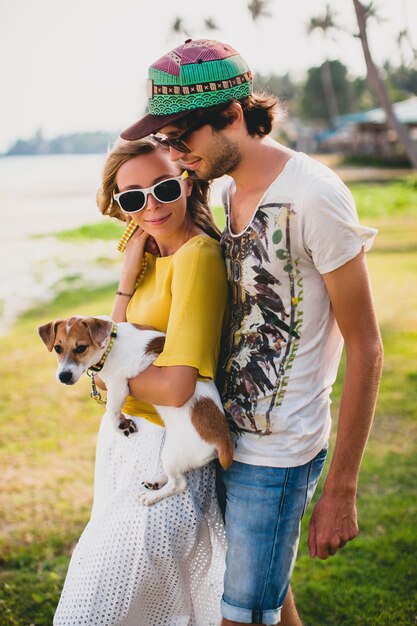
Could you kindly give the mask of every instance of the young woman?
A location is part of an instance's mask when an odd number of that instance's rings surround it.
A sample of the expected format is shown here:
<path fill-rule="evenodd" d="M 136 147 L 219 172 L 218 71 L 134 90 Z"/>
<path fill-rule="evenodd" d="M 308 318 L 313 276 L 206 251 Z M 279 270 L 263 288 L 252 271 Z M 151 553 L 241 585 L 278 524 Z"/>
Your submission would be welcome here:
<path fill-rule="evenodd" d="M 187 490 L 149 507 L 139 504 L 144 481 L 161 473 L 160 456 L 164 441 L 163 425 L 152 404 L 182 406 L 193 393 L 198 377 L 214 379 L 223 321 L 227 308 L 227 283 L 219 243 L 219 233 L 213 221 L 207 202 L 208 187 L 206 183 L 192 182 L 169 157 L 167 149 L 149 138 L 138 141 L 120 143 L 112 150 L 105 163 L 98 203 L 101 213 L 126 220 L 132 219 L 138 227 L 128 243 L 113 312 L 114 322 L 128 321 L 166 332 L 165 348 L 152 366 L 130 382 L 130 394 L 123 411 L 134 420 L 138 430 L 127 438 L 106 420 L 102 421 L 97 444 L 94 502 L 91 518 L 73 554 L 61 598 L 54 619 L 55 626 L 93 625 L 120 626 L 207 626 L 219 623 L 224 564 L 224 532 L 216 498 L 213 463 L 189 473 Z"/>

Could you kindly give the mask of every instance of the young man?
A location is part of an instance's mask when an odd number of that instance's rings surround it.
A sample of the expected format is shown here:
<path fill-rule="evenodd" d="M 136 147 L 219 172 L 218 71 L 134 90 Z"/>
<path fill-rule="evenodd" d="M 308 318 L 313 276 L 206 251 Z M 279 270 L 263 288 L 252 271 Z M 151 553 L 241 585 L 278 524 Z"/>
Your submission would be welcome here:
<path fill-rule="evenodd" d="M 234 464 L 223 476 L 227 494 L 226 525 L 228 548 L 222 610 L 223 626 L 238 624 L 301 624 L 288 587 L 298 547 L 300 520 L 312 496 L 324 463 L 330 429 L 330 392 L 335 379 L 344 339 L 347 361 L 334 452 L 322 493 L 311 515 L 308 543 L 311 557 L 328 558 L 358 534 L 355 502 L 359 469 L 373 417 L 382 364 L 382 347 L 373 306 L 364 253 L 371 245 L 376 231 L 359 225 L 353 199 L 341 180 L 330 170 L 301 153 L 294 152 L 268 137 L 277 105 L 275 98 L 253 94 L 251 69 L 234 49 L 217 41 L 189 40 L 156 62 L 149 70 L 149 114 L 121 134 L 129 141 L 153 133 L 168 145 L 172 158 L 197 177 L 209 180 L 227 174 L 231 177 L 223 196 L 228 221 L 222 240 L 232 297 L 232 315 L 222 389 L 225 411 L 238 432 Z"/>

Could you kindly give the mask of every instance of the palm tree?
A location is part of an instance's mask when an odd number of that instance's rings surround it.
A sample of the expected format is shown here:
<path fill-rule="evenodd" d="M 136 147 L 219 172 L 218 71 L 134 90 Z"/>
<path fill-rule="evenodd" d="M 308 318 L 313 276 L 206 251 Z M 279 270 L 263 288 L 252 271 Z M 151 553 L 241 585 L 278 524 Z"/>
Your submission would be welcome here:
<path fill-rule="evenodd" d="M 320 70 L 322 86 L 330 121 L 332 127 L 336 127 L 336 119 L 338 115 L 338 107 L 335 92 L 333 85 L 329 60 L 326 56 L 325 62 L 321 65 Z M 328 4 L 325 12 L 323 15 L 311 18 L 307 26 L 307 33 L 310 34 L 317 30 L 322 32 L 324 39 L 328 39 L 332 31 L 338 28 L 335 19 L 336 15 Z"/>
<path fill-rule="evenodd" d="M 368 79 L 371 85 L 374 88 L 381 105 L 385 112 L 387 123 L 396 133 L 399 141 L 404 148 L 413 168 L 417 169 L 417 149 L 409 137 L 405 128 L 399 121 L 396 116 L 384 82 L 381 77 L 378 69 L 374 62 L 370 51 L 367 34 L 367 21 L 371 16 L 375 16 L 375 8 L 372 1 L 369 5 L 364 5 L 358 0 L 353 0 L 355 10 L 359 29 L 359 37 L 361 41 L 367 68 Z"/>
<path fill-rule="evenodd" d="M 204 22 L 205 29 L 210 30 L 217 30 L 218 28 L 218 27 L 212 18 L 206 18 L 205 17 Z"/>
<path fill-rule="evenodd" d="M 415 61 L 417 57 L 417 51 L 414 47 L 411 39 L 410 34 L 407 28 L 405 28 L 399 32 L 397 36 L 396 41 L 399 47 L 400 51 L 401 64 L 404 68 L 406 65 L 406 56 L 404 48 L 404 44 L 408 44 L 408 47 L 411 52 L 413 57 L 413 61 Z"/>
<path fill-rule="evenodd" d="M 271 14 L 266 10 L 270 0 L 251 0 L 247 7 L 251 14 L 253 21 L 257 21 L 261 17 L 270 17 Z"/>
<path fill-rule="evenodd" d="M 184 23 L 183 17 L 177 16 L 172 24 L 171 28 L 171 32 L 176 35 L 187 36 L 188 36 L 187 29 Z"/>
<path fill-rule="evenodd" d="M 190 37 L 190 28 L 185 24 L 184 20 L 181 16 L 177 16 L 171 26 L 171 33 L 175 36 L 181 36 Z M 207 31 L 213 31 L 218 29 L 218 27 L 214 20 L 210 17 L 206 18 L 203 18 L 204 23 L 203 30 Z M 197 29 L 192 29 L 195 31 Z"/>

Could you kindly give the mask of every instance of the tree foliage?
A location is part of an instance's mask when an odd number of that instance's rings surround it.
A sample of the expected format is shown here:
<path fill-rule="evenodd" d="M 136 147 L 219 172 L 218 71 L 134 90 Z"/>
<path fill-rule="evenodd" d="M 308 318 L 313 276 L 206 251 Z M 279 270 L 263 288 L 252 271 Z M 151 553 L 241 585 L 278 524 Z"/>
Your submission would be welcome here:
<path fill-rule="evenodd" d="M 353 79 L 349 78 L 346 66 L 339 61 L 335 60 L 328 62 L 332 81 L 334 88 L 338 111 L 341 116 L 352 112 L 369 108 L 375 105 L 375 100 L 367 87 L 365 79 L 357 78 Z M 312 120 L 315 120 L 330 124 L 330 115 L 328 109 L 324 106 L 325 97 L 320 67 L 310 67 L 307 73 L 307 78 L 303 86 L 300 107 L 300 113 L 302 117 Z"/>

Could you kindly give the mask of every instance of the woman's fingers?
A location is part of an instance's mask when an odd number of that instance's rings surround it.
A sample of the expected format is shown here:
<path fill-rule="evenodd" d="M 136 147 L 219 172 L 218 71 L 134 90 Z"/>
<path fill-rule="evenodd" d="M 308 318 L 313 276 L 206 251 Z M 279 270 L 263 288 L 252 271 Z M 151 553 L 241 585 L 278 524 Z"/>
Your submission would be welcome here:
<path fill-rule="evenodd" d="M 159 253 L 159 249 L 157 244 L 155 240 L 152 236 L 149 236 L 146 241 L 145 246 L 145 250 L 150 253 L 154 255 L 158 255 Z"/>

